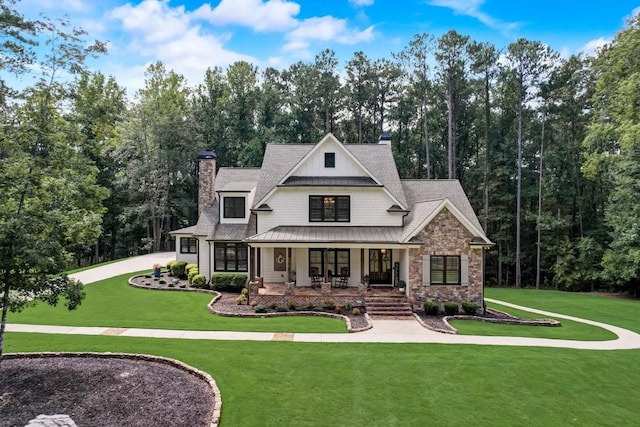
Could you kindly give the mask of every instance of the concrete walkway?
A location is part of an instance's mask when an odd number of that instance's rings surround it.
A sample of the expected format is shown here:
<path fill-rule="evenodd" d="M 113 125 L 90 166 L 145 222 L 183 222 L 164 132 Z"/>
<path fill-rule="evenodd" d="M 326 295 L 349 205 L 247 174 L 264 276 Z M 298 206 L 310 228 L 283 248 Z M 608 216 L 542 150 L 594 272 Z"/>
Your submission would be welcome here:
<path fill-rule="evenodd" d="M 279 333 L 257 332 L 203 331 L 168 330 L 154 329 L 62 326 L 14 324 L 7 324 L 7 331 L 55 334 L 73 334 L 184 339 L 251 341 L 282 341 L 332 343 L 425 343 L 510 346 L 527 346 L 598 350 L 640 349 L 640 334 L 618 327 L 580 318 L 530 308 L 492 299 L 486 301 L 539 314 L 546 317 L 560 318 L 588 324 L 608 330 L 617 335 L 617 339 L 606 341 L 582 341 L 534 338 L 482 336 L 470 336 L 443 334 L 425 329 L 413 320 L 373 320 L 373 329 L 358 333 Z M 154 254 L 132 258 L 79 273 L 72 276 L 86 284 L 125 273 L 149 269 L 157 262 L 164 265 L 168 260 L 174 259 L 175 254 L 171 252 Z"/>

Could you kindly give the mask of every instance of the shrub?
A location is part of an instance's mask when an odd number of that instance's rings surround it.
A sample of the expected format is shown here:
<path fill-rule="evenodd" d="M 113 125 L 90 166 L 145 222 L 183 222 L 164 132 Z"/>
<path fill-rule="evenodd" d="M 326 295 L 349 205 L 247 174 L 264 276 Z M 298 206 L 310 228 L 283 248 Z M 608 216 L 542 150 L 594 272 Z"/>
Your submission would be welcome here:
<path fill-rule="evenodd" d="M 190 269 L 187 275 L 189 284 L 192 284 L 192 280 L 198 273 L 199 275 L 199 270 L 197 267 L 195 268 Z"/>
<path fill-rule="evenodd" d="M 256 305 L 254 308 L 255 313 L 266 313 L 267 309 L 267 307 L 263 305 Z"/>
<path fill-rule="evenodd" d="M 326 300 L 325 302 L 324 300 L 323 308 L 326 310 L 334 310 L 335 308 L 335 303 L 331 300 Z"/>
<path fill-rule="evenodd" d="M 246 287 L 242 289 L 241 294 L 241 295 L 246 296 L 248 296 L 249 292 L 248 287 L 247 289 Z"/>
<path fill-rule="evenodd" d="M 291 310 L 296 310 L 297 305 L 295 300 L 292 299 L 288 301 L 288 308 Z"/>
<path fill-rule="evenodd" d="M 198 268 L 198 265 L 194 263 L 190 263 L 185 266 L 185 272 L 188 274 L 189 271 L 194 268 Z"/>
<path fill-rule="evenodd" d="M 314 303 L 310 301 L 307 304 L 307 309 L 309 310 L 313 310 L 314 308 Z"/>
<path fill-rule="evenodd" d="M 244 303 L 246 298 L 245 297 L 244 295 L 241 295 L 237 297 L 236 300 L 235 300 L 238 305 L 240 305 Z"/>
<path fill-rule="evenodd" d="M 462 307 L 465 313 L 469 315 L 475 315 L 477 311 L 478 307 L 476 303 L 470 302 L 462 302 Z"/>
<path fill-rule="evenodd" d="M 182 278 L 186 278 L 185 268 L 187 264 L 185 261 L 177 261 L 171 264 L 171 272 L 172 276 Z"/>
<path fill-rule="evenodd" d="M 423 305 L 424 306 L 425 314 L 430 315 L 437 315 L 439 311 L 439 307 L 438 303 L 431 301 L 425 301 Z"/>
<path fill-rule="evenodd" d="M 347 301 L 344 305 L 344 309 L 347 311 L 350 311 L 352 307 L 352 304 L 348 302 Z"/>
<path fill-rule="evenodd" d="M 278 312 L 286 312 L 288 311 L 288 307 L 285 305 L 279 305 L 274 309 Z"/>
<path fill-rule="evenodd" d="M 246 284 L 247 276 L 240 274 L 214 274 L 211 278 L 211 285 L 214 290 L 224 292 L 241 293 Z"/>
<path fill-rule="evenodd" d="M 358 307 L 354 307 L 352 310 L 352 314 L 355 315 L 360 315 L 361 313 L 360 309 Z"/>
<path fill-rule="evenodd" d="M 343 307 L 344 306 L 340 304 L 336 304 L 335 307 L 335 311 L 339 313 L 342 311 Z"/>
<path fill-rule="evenodd" d="M 204 275 L 198 274 L 192 278 L 191 286 L 197 288 L 205 288 L 206 286 L 206 278 Z"/>
<path fill-rule="evenodd" d="M 173 274 L 171 272 L 171 266 L 177 261 L 173 260 L 172 261 L 168 261 L 166 264 L 166 267 L 167 271 L 169 274 L 169 275 Z"/>
<path fill-rule="evenodd" d="M 453 302 L 445 302 L 444 305 L 444 310 L 446 315 L 455 315 L 459 312 L 459 307 L 457 303 Z"/>
<path fill-rule="evenodd" d="M 276 302 L 272 302 L 269 304 L 269 308 L 274 309 L 276 309 L 277 305 L 277 303 Z"/>

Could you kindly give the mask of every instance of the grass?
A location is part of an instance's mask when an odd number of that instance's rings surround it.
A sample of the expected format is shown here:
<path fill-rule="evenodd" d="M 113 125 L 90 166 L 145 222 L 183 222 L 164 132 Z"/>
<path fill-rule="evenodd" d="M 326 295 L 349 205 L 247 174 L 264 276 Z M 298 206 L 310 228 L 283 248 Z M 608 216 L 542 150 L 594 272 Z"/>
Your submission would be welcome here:
<path fill-rule="evenodd" d="M 526 325 L 499 324 L 469 320 L 453 320 L 449 323 L 457 329 L 461 335 L 515 336 L 520 337 L 543 338 L 576 340 L 593 341 L 611 340 L 617 338 L 614 333 L 598 327 L 570 320 L 555 318 L 562 323 L 559 327 L 532 326 Z M 537 319 L 545 317 L 537 314 L 507 307 L 497 304 L 489 303 L 488 306 L 508 313 L 517 317 L 528 319 Z"/>
<path fill-rule="evenodd" d="M 488 288 L 484 291 L 486 297 L 547 311 L 574 316 L 617 326 L 640 333 L 640 318 L 638 314 L 640 310 L 640 301 L 602 296 L 583 293 L 575 293 L 547 290 L 500 288 Z"/>
<path fill-rule="evenodd" d="M 209 313 L 206 307 L 213 295 L 195 292 L 161 291 L 140 289 L 129 286 L 127 280 L 137 273 L 130 273 L 90 284 L 85 287 L 87 297 L 76 311 L 68 311 L 62 304 L 54 308 L 42 302 L 19 313 L 10 313 L 8 321 L 14 323 L 77 326 L 93 326 L 193 330 L 273 332 L 306 332 L 339 333 L 346 332 L 346 325 L 342 320 L 307 316 L 263 318 L 250 319 L 218 316 Z"/>
<path fill-rule="evenodd" d="M 247 425 L 310 426 L 343 425 L 393 426 L 436 424 L 448 426 L 471 425 L 549 426 L 579 425 L 583 426 L 634 425 L 640 415 L 635 390 L 640 373 L 640 350 L 591 351 L 545 348 L 526 348 L 490 346 L 395 344 L 332 344 L 320 343 L 200 341 L 100 336 L 81 336 L 8 333 L 6 343 L 6 351 L 103 351 L 146 353 L 176 358 L 212 374 L 223 395 L 221 426 Z"/>

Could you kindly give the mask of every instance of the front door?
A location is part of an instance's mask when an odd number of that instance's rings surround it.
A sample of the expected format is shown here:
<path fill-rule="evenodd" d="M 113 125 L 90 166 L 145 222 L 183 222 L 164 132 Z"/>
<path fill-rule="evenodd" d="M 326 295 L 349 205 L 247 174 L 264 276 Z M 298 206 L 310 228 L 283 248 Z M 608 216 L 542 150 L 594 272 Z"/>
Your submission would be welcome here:
<path fill-rule="evenodd" d="M 369 249 L 369 283 L 372 285 L 392 285 L 392 249 Z"/>

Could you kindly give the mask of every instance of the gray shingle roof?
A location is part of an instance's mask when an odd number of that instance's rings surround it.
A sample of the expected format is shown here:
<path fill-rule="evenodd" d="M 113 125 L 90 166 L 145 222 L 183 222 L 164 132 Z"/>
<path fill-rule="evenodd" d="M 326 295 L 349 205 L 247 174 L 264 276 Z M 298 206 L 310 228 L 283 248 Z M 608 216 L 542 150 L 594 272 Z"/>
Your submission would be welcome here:
<path fill-rule="evenodd" d="M 170 232 L 169 234 L 173 235 L 180 234 L 187 234 L 192 235 L 194 231 L 195 227 L 196 226 L 189 226 L 191 227 L 186 227 L 181 229 L 175 230 Z"/>
<path fill-rule="evenodd" d="M 291 176 L 284 181 L 284 183 L 280 186 L 361 186 L 379 186 L 372 178 L 363 176 L 361 177 L 334 177 L 312 176 Z"/>
<path fill-rule="evenodd" d="M 237 168 L 221 167 L 216 175 L 215 184 L 215 191 L 236 191 L 240 192 L 249 191 L 256 187 L 261 171 L 259 168 Z"/>
<path fill-rule="evenodd" d="M 218 200 L 216 200 L 214 206 L 206 208 L 202 211 L 194 230 L 193 236 L 205 236 L 207 240 L 226 241 L 240 241 L 255 234 L 257 230 L 255 216 L 251 214 L 248 224 L 219 224 L 219 215 Z"/>

